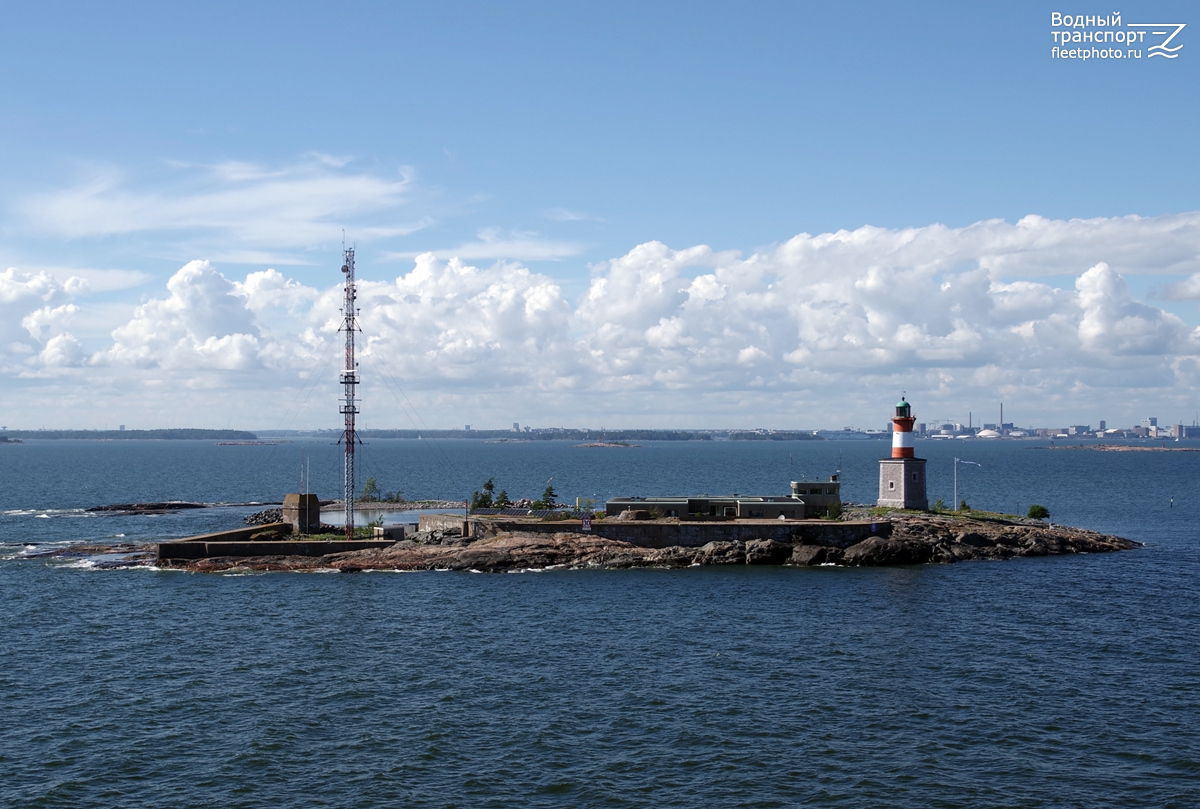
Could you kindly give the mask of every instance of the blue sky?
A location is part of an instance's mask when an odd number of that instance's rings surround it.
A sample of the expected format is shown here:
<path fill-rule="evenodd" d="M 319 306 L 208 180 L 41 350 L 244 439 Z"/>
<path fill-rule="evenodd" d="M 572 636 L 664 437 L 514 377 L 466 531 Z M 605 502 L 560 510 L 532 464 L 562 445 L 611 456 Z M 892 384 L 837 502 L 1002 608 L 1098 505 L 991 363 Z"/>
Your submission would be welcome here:
<path fill-rule="evenodd" d="M 808 427 L 875 423 L 899 386 L 950 416 L 1013 396 L 1031 421 L 1126 419 L 1150 409 L 1169 421 L 1193 414 L 1200 276 L 1196 128 L 1200 23 L 1186 2 L 1122 6 L 1122 22 L 1185 22 L 1178 59 L 1052 60 L 1051 13 L 1098 12 L 1048 3 L 633 4 L 470 3 L 118 4 L 7 4 L 0 48 L 0 268 L 11 268 L 0 414 L 13 425 L 34 402 L 52 427 L 126 421 L 159 427 L 212 419 L 205 397 L 236 389 L 250 403 L 223 418 L 263 429 L 261 401 L 308 384 L 302 374 L 319 356 L 288 354 L 306 328 L 325 335 L 342 234 L 359 245 L 359 274 L 399 309 L 376 329 L 378 358 L 406 380 L 418 408 L 452 425 L 523 422 Z M 784 255 L 795 237 L 842 232 L 865 245 L 838 264 L 820 244 Z M 882 270 L 923 293 L 890 309 L 865 293 Z M 986 315 L 1012 306 L 1013 283 L 1030 299 L 1059 301 L 1030 320 Z M 150 393 L 175 374 L 195 389 L 196 408 L 170 406 Z M 824 283 L 821 311 L 852 309 L 865 330 L 791 305 Z M 892 234 L 918 233 L 921 255 L 898 259 Z M 1098 412 L 1094 402 L 1115 388 L 1127 393 L 1120 413 Z M 597 283 L 621 299 L 659 302 L 609 311 Z M 955 285 L 984 289 L 979 299 L 936 299 Z M 452 334 L 471 315 L 506 327 Z M 971 228 L 995 219 L 1009 225 L 974 243 Z M 696 279 L 711 275 L 725 298 L 703 297 Z M 379 413 L 380 426 L 408 426 L 394 409 Z M 538 306 L 486 308 L 506 295 Z M 314 410 L 296 426 L 324 426 L 328 415 Z M 425 254 L 433 283 L 410 277 Z M 839 355 L 843 374 L 809 357 Z M 755 306 L 774 312 L 753 335 Z M 618 388 L 635 395 L 601 400 L 595 393 Z M 821 327 L 841 329 L 833 352 Z M 393 327 L 398 321 L 422 324 L 419 335 Z M 1031 215 L 1051 224 L 1017 229 Z M 149 339 L 177 329 L 168 346 Z M 194 324 L 179 313 L 205 310 Z"/>

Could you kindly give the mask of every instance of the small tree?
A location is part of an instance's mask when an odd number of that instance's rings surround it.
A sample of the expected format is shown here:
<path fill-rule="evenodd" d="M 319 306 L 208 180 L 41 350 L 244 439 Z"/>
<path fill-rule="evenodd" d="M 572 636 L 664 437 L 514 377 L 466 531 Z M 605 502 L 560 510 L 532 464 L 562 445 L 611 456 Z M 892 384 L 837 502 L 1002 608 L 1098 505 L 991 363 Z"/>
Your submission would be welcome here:
<path fill-rule="evenodd" d="M 493 493 L 495 488 L 493 479 L 489 478 L 483 485 L 483 492 L 477 491 L 473 492 L 470 502 L 470 510 L 473 511 L 480 508 L 492 508 L 494 504 L 493 497 Z"/>
<path fill-rule="evenodd" d="M 380 490 L 374 477 L 369 477 L 364 484 L 362 492 L 360 496 L 360 500 L 366 502 L 377 502 L 380 498 Z"/>
<path fill-rule="evenodd" d="M 501 489 L 494 502 L 495 508 L 507 508 L 512 505 L 505 489 Z"/>
<path fill-rule="evenodd" d="M 939 512 L 946 511 L 946 506 L 942 498 L 938 498 L 933 504 L 932 509 L 935 512 Z"/>
<path fill-rule="evenodd" d="M 958 509 L 960 511 L 970 511 L 971 509 L 964 497 L 960 502 Z"/>
<path fill-rule="evenodd" d="M 547 504 L 547 507 L 553 508 L 557 503 L 557 495 L 552 485 L 548 485 L 542 495 L 543 502 Z"/>
<path fill-rule="evenodd" d="M 1047 507 L 1039 504 L 1032 504 L 1029 509 L 1027 514 L 1028 518 L 1042 520 L 1050 517 L 1050 512 Z"/>
<path fill-rule="evenodd" d="M 535 510 L 551 510 L 555 508 L 557 504 L 557 495 L 552 485 L 548 485 L 539 500 L 533 502 L 532 507 Z"/>

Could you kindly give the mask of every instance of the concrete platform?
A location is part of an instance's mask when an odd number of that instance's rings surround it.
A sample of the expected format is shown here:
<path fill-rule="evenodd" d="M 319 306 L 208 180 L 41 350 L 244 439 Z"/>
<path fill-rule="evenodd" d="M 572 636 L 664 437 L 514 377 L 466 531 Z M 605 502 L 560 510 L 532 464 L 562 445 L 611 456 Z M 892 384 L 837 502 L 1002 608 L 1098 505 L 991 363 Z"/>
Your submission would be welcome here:
<path fill-rule="evenodd" d="M 275 523 L 266 525 L 190 537 L 159 543 L 157 549 L 157 560 L 189 560 L 218 557 L 289 556 L 319 556 L 342 552 L 389 547 L 395 542 L 390 539 L 315 541 L 290 541 L 250 538 L 265 533 L 278 536 L 288 534 L 292 527 L 289 523 Z"/>

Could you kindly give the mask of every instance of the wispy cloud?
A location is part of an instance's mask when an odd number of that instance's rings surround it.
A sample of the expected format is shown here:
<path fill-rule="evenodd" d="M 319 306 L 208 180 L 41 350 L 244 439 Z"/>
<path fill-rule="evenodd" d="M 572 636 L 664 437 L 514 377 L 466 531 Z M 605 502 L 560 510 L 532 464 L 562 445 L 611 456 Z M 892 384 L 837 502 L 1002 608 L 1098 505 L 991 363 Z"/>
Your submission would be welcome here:
<path fill-rule="evenodd" d="M 546 210 L 543 215 L 548 219 L 559 222 L 577 222 L 581 221 L 604 222 L 603 218 L 576 211 L 573 211 L 561 208 L 552 208 Z"/>
<path fill-rule="evenodd" d="M 460 258 L 465 260 L 502 259 L 525 261 L 557 260 L 581 254 L 586 249 L 586 245 L 574 242 L 547 239 L 534 232 L 506 231 L 490 228 L 479 231 L 477 239 L 451 248 L 394 252 L 385 255 L 385 260 L 413 259 L 421 255 L 431 255 L 440 259 Z"/>
<path fill-rule="evenodd" d="M 407 201 L 412 182 L 410 173 L 402 168 L 389 177 L 349 170 L 347 160 L 316 154 L 296 163 L 276 167 L 233 161 L 209 165 L 174 164 L 172 174 L 152 187 L 128 172 L 110 167 L 94 171 L 90 177 L 68 188 L 33 195 L 18 206 L 30 226 L 38 232 L 74 239 L 143 233 L 188 234 L 193 241 L 197 232 L 208 232 L 212 241 L 246 248 L 297 249 L 326 241 L 344 226 L 355 225 L 382 235 L 403 235 L 425 226 L 423 218 L 406 224 L 392 224 Z"/>
<path fill-rule="evenodd" d="M 71 267 L 23 264 L 22 269 L 32 273 L 45 272 L 64 285 L 73 279 L 82 280 L 86 285 L 86 290 L 95 293 L 108 292 L 139 287 L 150 281 L 153 276 L 143 271 L 122 269 L 101 269 L 85 267 Z"/>

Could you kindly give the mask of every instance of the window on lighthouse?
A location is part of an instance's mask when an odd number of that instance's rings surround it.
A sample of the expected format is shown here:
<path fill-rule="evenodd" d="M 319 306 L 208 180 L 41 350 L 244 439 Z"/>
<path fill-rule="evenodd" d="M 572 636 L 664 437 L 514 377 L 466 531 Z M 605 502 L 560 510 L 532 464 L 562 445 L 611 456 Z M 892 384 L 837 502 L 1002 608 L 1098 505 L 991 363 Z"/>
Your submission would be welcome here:
<path fill-rule="evenodd" d="M 895 488 L 895 481 L 890 481 L 889 480 L 888 485 L 889 490 L 894 490 Z"/>

